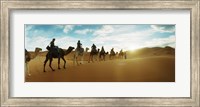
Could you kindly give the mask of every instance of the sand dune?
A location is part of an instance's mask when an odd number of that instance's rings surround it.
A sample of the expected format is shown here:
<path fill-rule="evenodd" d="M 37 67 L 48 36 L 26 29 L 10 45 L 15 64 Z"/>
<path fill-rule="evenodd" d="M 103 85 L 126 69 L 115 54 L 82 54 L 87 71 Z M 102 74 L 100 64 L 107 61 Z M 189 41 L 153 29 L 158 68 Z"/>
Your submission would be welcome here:
<path fill-rule="evenodd" d="M 72 61 L 73 57 L 73 53 L 70 54 L 64 57 L 67 59 L 67 68 L 58 70 L 57 67 L 57 59 L 54 59 L 52 64 L 53 68 L 57 71 L 51 71 L 47 63 L 46 70 L 48 72 L 43 72 L 43 62 L 45 58 L 45 53 L 47 52 L 39 53 L 41 54 L 29 63 L 30 67 L 31 77 L 26 77 L 25 81 L 28 82 L 174 82 L 175 80 L 175 54 L 174 56 L 173 51 L 172 49 L 172 54 L 165 50 L 160 50 L 160 55 L 154 54 L 152 53 L 152 56 L 150 53 L 155 51 L 148 51 L 149 53 L 147 54 L 146 50 L 142 50 L 146 52 L 146 56 L 142 54 L 142 51 L 140 51 L 140 56 L 133 52 L 128 53 L 128 59 L 122 59 L 108 60 L 108 55 L 106 61 L 96 61 L 93 63 L 89 63 L 86 61 L 88 57 L 89 54 L 85 55 L 85 59 L 84 64 L 78 66 L 74 66 Z M 61 68 L 63 65 L 63 63 L 61 59 Z M 158 48 L 157 52 L 159 52 Z M 171 48 L 170 51 L 171 53 Z"/>

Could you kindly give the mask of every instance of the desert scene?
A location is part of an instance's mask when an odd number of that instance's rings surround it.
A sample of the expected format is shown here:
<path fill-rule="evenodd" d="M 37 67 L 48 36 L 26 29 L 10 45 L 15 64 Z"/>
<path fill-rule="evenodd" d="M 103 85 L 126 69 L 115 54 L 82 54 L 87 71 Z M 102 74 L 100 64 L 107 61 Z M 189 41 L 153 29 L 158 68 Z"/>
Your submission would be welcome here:
<path fill-rule="evenodd" d="M 127 58 L 122 58 L 117 55 L 111 61 L 108 54 L 107 56 L 106 54 L 105 61 L 101 61 L 94 59 L 94 62 L 88 63 L 89 56 L 89 52 L 85 54 L 84 61 L 83 59 L 83 64 L 75 65 L 73 63 L 73 59 L 74 51 L 69 54 L 65 56 L 67 62 L 65 70 L 64 68 L 59 69 L 57 68 L 58 64 L 58 59 L 53 59 L 52 66 L 56 71 L 52 71 L 49 66 L 46 66 L 46 72 L 43 72 L 43 65 L 47 52 L 39 52 L 38 56 L 32 60 L 29 64 L 29 69 L 32 75 L 26 77 L 26 82 L 114 82 L 112 81 L 119 82 L 175 82 L 175 52 L 174 48 L 168 47 L 163 48 L 155 47 L 153 48 L 143 48 L 132 52 L 130 51 L 127 52 Z M 61 66 L 64 64 L 61 60 Z M 34 54 L 34 51 L 29 53 Z"/>
<path fill-rule="evenodd" d="M 63 47 L 58 42 L 62 40 L 53 37 L 47 41 L 51 43 L 49 44 L 43 45 L 43 41 L 38 47 L 38 42 L 34 43 L 36 44 L 30 48 L 25 47 L 25 82 L 175 82 L 175 47 L 173 47 L 175 43 L 174 38 L 172 42 L 170 37 L 170 41 L 164 38 L 164 45 L 145 46 L 138 48 L 127 48 L 127 44 L 119 43 L 118 41 L 119 47 L 118 45 L 106 44 L 106 42 L 97 44 L 98 41 L 92 41 L 89 46 L 83 39 L 79 38 L 75 39 L 74 43 L 68 43 L 62 42 Z M 168 25 L 165 29 L 165 26 L 156 26 L 157 28 L 161 27 L 160 31 L 163 35 L 164 30 L 171 30 L 164 32 L 167 33 L 175 33 L 171 29 L 167 29 Z M 127 42 L 134 45 L 134 41 L 128 41 L 130 38 L 127 39 Z M 162 38 L 157 41 L 153 40 L 157 43 L 163 42 Z M 30 39 L 26 45 L 31 44 Z M 103 38 L 98 38 L 100 41 Z M 106 35 L 104 37 L 106 40 Z M 151 44 L 154 42 L 150 42 Z M 51 41 L 52 38 L 54 39 Z M 171 43 L 165 43 L 169 42 Z"/>

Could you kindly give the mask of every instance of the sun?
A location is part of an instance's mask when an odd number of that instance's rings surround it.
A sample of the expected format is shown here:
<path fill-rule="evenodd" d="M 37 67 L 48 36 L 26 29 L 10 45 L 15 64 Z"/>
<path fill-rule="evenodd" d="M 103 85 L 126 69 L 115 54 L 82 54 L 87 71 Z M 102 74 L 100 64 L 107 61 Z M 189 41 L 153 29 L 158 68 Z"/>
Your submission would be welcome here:
<path fill-rule="evenodd" d="M 133 51 L 139 48 L 139 46 L 135 45 L 131 45 L 127 48 L 129 51 Z"/>

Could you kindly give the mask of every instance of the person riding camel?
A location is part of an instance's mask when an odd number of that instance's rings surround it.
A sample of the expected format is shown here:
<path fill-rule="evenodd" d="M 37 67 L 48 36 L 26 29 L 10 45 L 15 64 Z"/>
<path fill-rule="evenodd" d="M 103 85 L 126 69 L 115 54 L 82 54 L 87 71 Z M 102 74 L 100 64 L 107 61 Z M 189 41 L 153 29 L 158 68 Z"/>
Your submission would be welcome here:
<path fill-rule="evenodd" d="M 53 48 L 55 47 L 54 41 L 55 43 L 55 39 L 54 37 L 50 43 L 50 47 Z"/>
<path fill-rule="evenodd" d="M 114 49 L 113 47 L 110 52 L 110 54 L 115 54 Z"/>
<path fill-rule="evenodd" d="M 77 48 L 79 51 L 82 47 L 82 43 L 81 45 L 80 40 L 78 40 L 77 44 Z"/>
<path fill-rule="evenodd" d="M 104 52 L 105 52 L 104 47 L 102 45 L 101 51 Z"/>
<path fill-rule="evenodd" d="M 111 51 L 112 53 L 114 50 L 114 48 L 112 48 Z"/>
<path fill-rule="evenodd" d="M 58 51 L 58 46 L 55 46 L 54 41 L 55 43 L 55 39 L 54 37 L 50 43 L 50 47 L 52 51 L 54 49 Z"/>
<path fill-rule="evenodd" d="M 92 48 L 93 51 L 97 52 L 96 48 L 97 47 L 93 44 L 91 48 Z"/>

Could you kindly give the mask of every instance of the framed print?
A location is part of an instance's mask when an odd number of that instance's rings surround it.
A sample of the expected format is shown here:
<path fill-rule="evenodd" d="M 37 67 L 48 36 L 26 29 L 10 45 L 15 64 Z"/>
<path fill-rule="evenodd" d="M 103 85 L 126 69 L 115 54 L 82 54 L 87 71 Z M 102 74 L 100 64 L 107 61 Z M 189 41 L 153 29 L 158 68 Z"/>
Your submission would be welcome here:
<path fill-rule="evenodd" d="M 23 1 L 19 0 L 13 1 L 6 1 L 2 0 L 1 3 L 1 98 L 1 106 L 100 106 L 190 106 L 199 107 L 199 79 L 199 0 L 193 1 L 121 1 L 77 1 L 59 0 L 41 1 L 33 0 Z"/>

